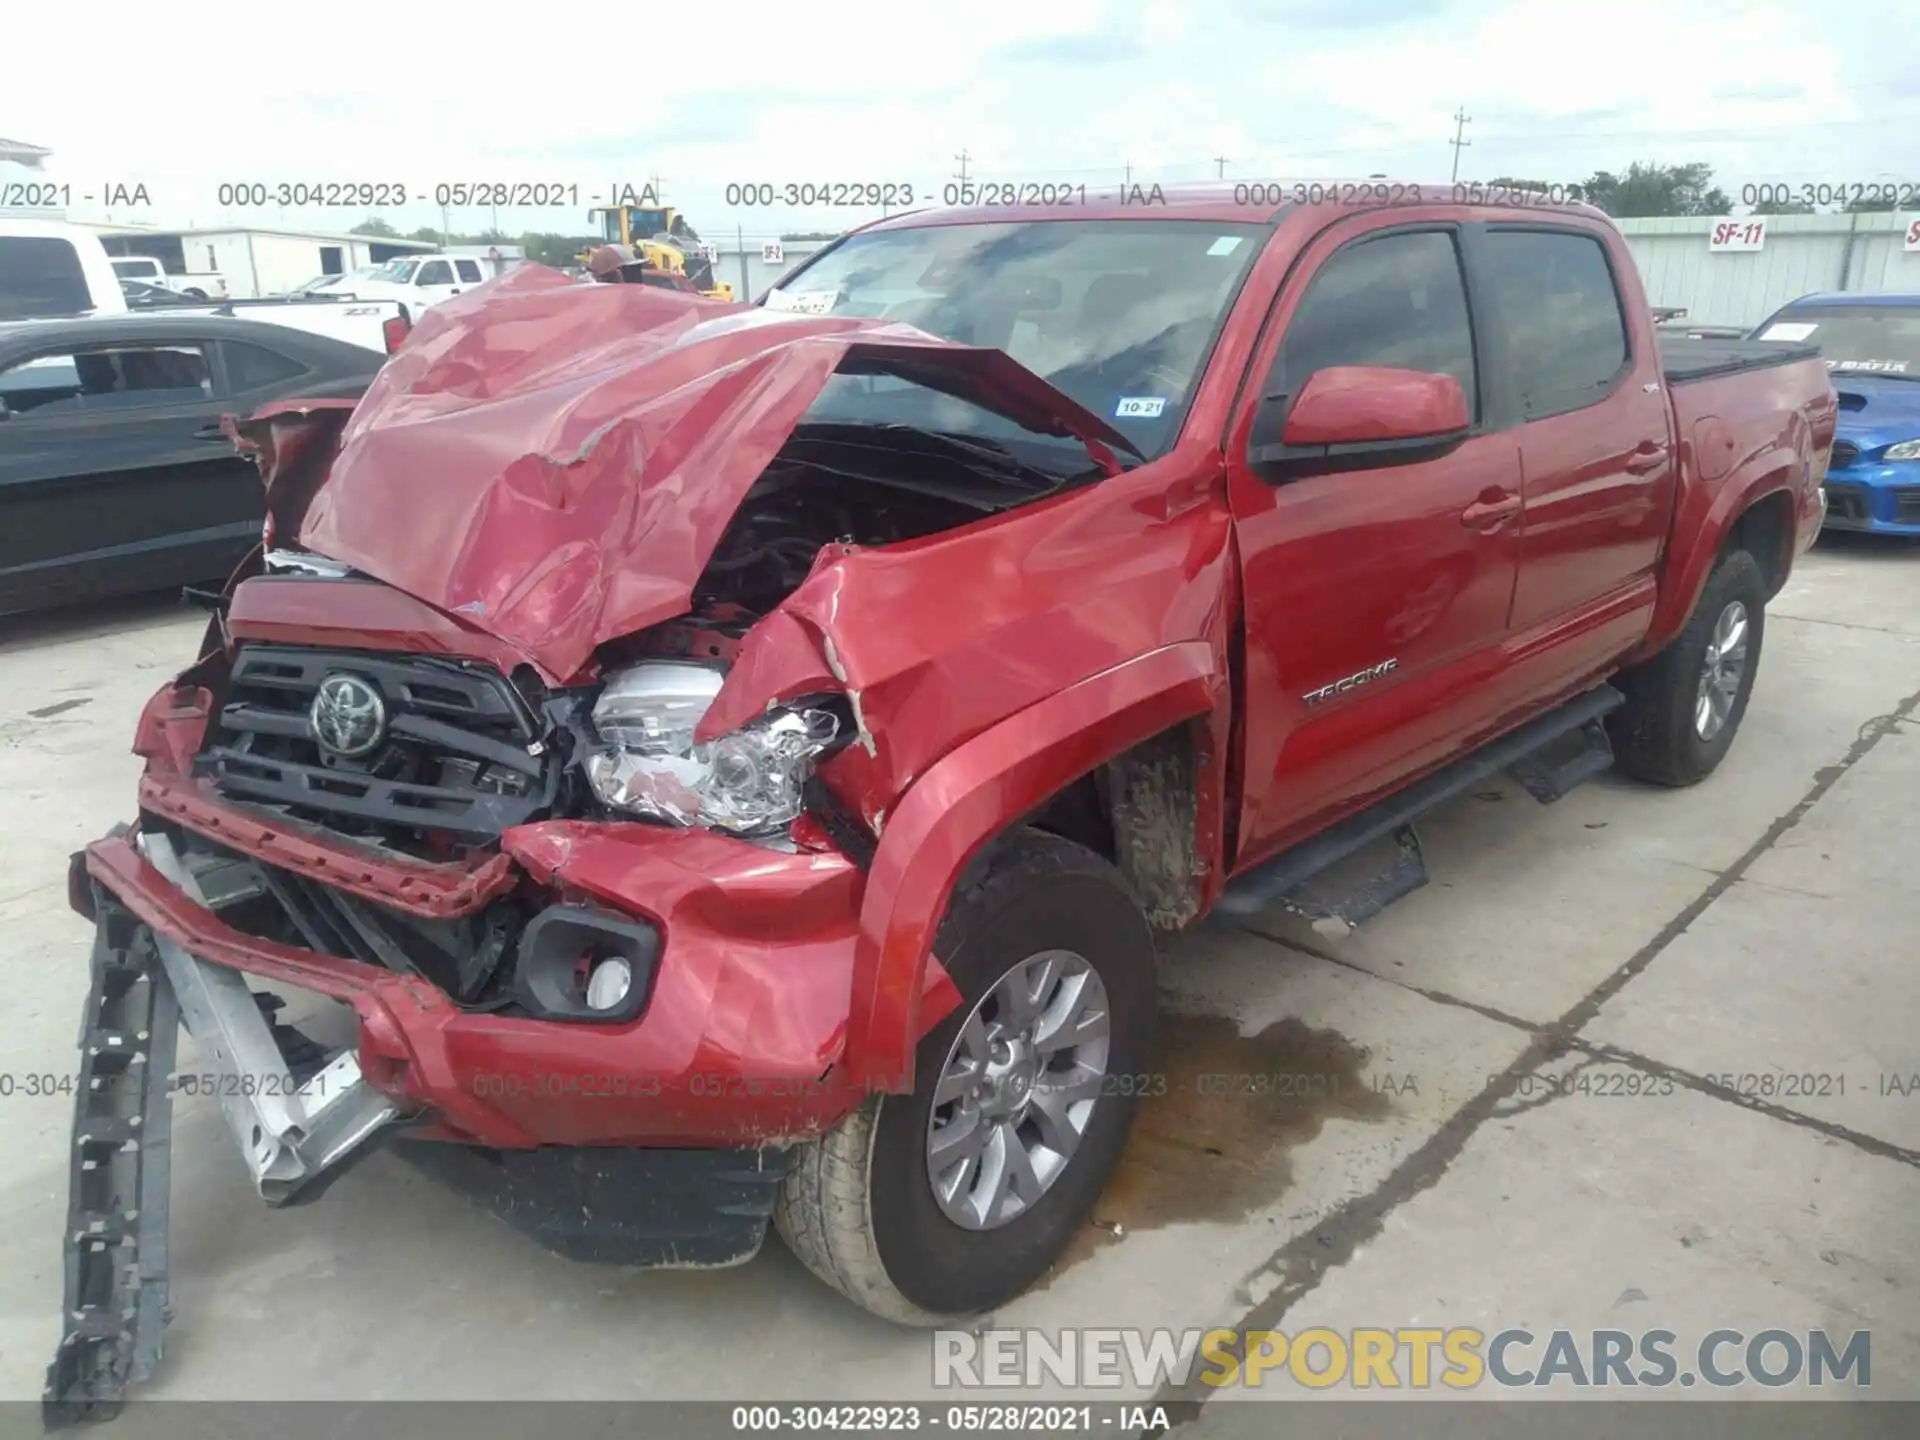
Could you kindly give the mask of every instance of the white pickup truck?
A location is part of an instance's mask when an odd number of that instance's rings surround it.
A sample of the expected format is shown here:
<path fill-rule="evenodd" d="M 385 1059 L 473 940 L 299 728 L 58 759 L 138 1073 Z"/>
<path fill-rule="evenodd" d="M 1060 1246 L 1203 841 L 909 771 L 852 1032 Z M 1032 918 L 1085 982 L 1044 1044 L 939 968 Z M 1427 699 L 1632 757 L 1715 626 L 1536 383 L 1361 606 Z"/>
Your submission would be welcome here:
<path fill-rule="evenodd" d="M 322 294 L 350 294 L 359 299 L 381 299 L 403 302 L 414 320 L 426 309 L 486 280 L 488 271 L 479 259 L 468 256 L 427 254 L 397 257 L 363 275 L 357 275 L 327 288 Z"/>
<path fill-rule="evenodd" d="M 219 271 L 168 273 L 158 259 L 148 256 L 114 256 L 109 258 L 111 267 L 118 279 L 140 282 L 163 288 L 188 297 L 201 299 L 224 298 L 228 293 L 227 281 Z"/>
<path fill-rule="evenodd" d="M 87 314 L 125 313 L 130 308 L 116 268 L 120 260 L 107 255 L 96 233 L 62 221 L 0 218 L 0 322 L 51 319 Z M 388 354 L 396 350 L 411 328 L 413 313 L 397 299 L 323 291 L 308 296 L 168 305 L 167 314 L 217 313 L 280 325 Z"/>

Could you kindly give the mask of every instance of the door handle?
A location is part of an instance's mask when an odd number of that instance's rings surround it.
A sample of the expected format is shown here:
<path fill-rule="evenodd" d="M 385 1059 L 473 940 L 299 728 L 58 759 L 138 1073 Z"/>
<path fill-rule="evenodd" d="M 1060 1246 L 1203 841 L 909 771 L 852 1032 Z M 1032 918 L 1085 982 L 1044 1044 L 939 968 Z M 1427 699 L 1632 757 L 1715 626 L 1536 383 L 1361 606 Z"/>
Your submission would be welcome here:
<path fill-rule="evenodd" d="M 1522 509 L 1522 498 L 1518 493 L 1490 487 L 1460 513 L 1461 524 L 1469 528 L 1490 532 L 1499 528 Z"/>
<path fill-rule="evenodd" d="M 209 441 L 223 441 L 228 439 L 219 423 L 201 426 L 192 432 L 192 438 Z"/>
<path fill-rule="evenodd" d="M 1668 447 L 1642 445 L 1625 463 L 1624 468 L 1626 473 L 1637 476 L 1650 473 L 1665 466 L 1671 453 Z"/>

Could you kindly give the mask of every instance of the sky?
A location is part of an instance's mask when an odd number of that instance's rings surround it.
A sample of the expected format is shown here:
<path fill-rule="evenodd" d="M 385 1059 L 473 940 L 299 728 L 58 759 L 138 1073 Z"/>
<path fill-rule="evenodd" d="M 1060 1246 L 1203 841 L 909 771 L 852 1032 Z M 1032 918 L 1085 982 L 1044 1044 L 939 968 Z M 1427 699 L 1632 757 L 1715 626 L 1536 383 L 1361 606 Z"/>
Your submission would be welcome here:
<path fill-rule="evenodd" d="M 1709 162 L 1736 203 L 1745 184 L 1920 181 L 1920 0 L 1817 4 L 1802 0 L 1062 0 L 1006 5 L 928 0 L 828 0 L 669 7 L 662 22 L 629 7 L 462 8 L 460 24 L 405 6 L 356 14 L 201 0 L 155 25 L 151 6 L 99 0 L 84 6 L 26 6 L 8 17 L 0 135 L 52 149 L 47 178 L 71 185 L 73 218 L 342 230 L 374 213 L 367 207 L 222 206 L 221 184 L 405 186 L 409 203 L 377 211 L 394 226 L 585 232 L 587 207 L 618 183 L 658 185 L 708 239 L 846 228 L 879 210 L 727 205 L 728 182 L 897 184 L 935 198 L 963 167 L 972 179 L 1089 184 L 1387 176 L 1421 183 L 1451 178 L 1456 110 L 1467 114 L 1458 178 L 1572 181 L 1637 161 Z M 551 207 L 440 209 L 437 185 L 545 181 L 559 196 Z M 102 208 L 112 184 L 146 187 L 147 206 Z"/>

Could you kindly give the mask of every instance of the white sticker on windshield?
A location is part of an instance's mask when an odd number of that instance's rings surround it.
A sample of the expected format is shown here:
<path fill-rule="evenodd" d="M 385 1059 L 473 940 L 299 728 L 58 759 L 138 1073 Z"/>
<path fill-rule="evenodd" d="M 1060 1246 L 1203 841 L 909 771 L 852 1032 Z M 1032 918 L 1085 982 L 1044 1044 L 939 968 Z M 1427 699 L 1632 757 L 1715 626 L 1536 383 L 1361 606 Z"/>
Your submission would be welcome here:
<path fill-rule="evenodd" d="M 1206 252 L 1207 256 L 1222 256 L 1230 254 L 1239 246 L 1244 237 L 1238 236 L 1221 236 L 1215 240 Z"/>
<path fill-rule="evenodd" d="M 804 314 L 825 314 L 831 311 L 838 296 L 838 290 L 815 290 L 791 292 L 775 289 L 768 292 L 765 298 L 766 308 Z"/>
<path fill-rule="evenodd" d="M 1850 372 L 1886 373 L 1905 373 L 1908 369 L 1908 362 L 1903 360 L 1827 360 L 1828 369 Z"/>
<path fill-rule="evenodd" d="M 1803 341 L 1819 327 L 1816 323 L 1790 322 L 1780 322 L 1769 327 L 1759 338 L 1770 341 Z"/>
<path fill-rule="evenodd" d="M 1163 413 L 1167 397 L 1124 397 L 1118 400 L 1115 412 L 1115 418 L 1157 418 Z"/>

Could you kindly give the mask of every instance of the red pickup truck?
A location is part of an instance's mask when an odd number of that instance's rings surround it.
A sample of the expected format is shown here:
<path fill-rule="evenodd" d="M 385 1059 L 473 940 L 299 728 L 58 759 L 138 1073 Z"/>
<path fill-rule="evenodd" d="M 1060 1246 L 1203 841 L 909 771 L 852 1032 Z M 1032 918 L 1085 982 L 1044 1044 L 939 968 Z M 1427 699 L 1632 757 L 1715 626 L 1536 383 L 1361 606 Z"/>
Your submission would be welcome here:
<path fill-rule="evenodd" d="M 1761 654 L 1765 608 L 1817 531 L 1836 400 L 1811 349 L 1657 341 L 1623 238 L 1586 207 L 1471 205 L 1402 187 L 1361 203 L 1246 206 L 1215 190 L 1138 204 L 907 214 L 858 230 L 806 260 L 756 306 L 718 305 L 645 287 L 581 286 L 532 265 L 432 311 L 357 404 L 285 405 L 234 427 L 269 487 L 266 552 L 227 588 L 200 656 L 140 717 L 138 820 L 75 856 L 71 903 L 96 924 L 70 1220 L 66 1335 L 48 1381 L 54 1406 L 106 1405 L 158 1358 L 170 1090 L 216 1092 L 263 1199 L 298 1203 L 377 1143 L 389 1143 L 569 1256 L 701 1266 L 746 1259 L 772 1223 L 820 1278 L 877 1313 L 911 1324 L 996 1306 L 1041 1276 L 1089 1212 L 1121 1149 L 1154 1036 L 1156 932 L 1273 906 L 1354 923 L 1425 880 L 1415 817 L 1495 771 L 1547 802 L 1607 765 L 1666 786 L 1707 777 L 1736 735 Z M 352 1007 L 351 1044 L 316 1039 L 315 996 Z M 197 1075 L 170 1084 L 177 1009 L 198 1046 Z"/>

